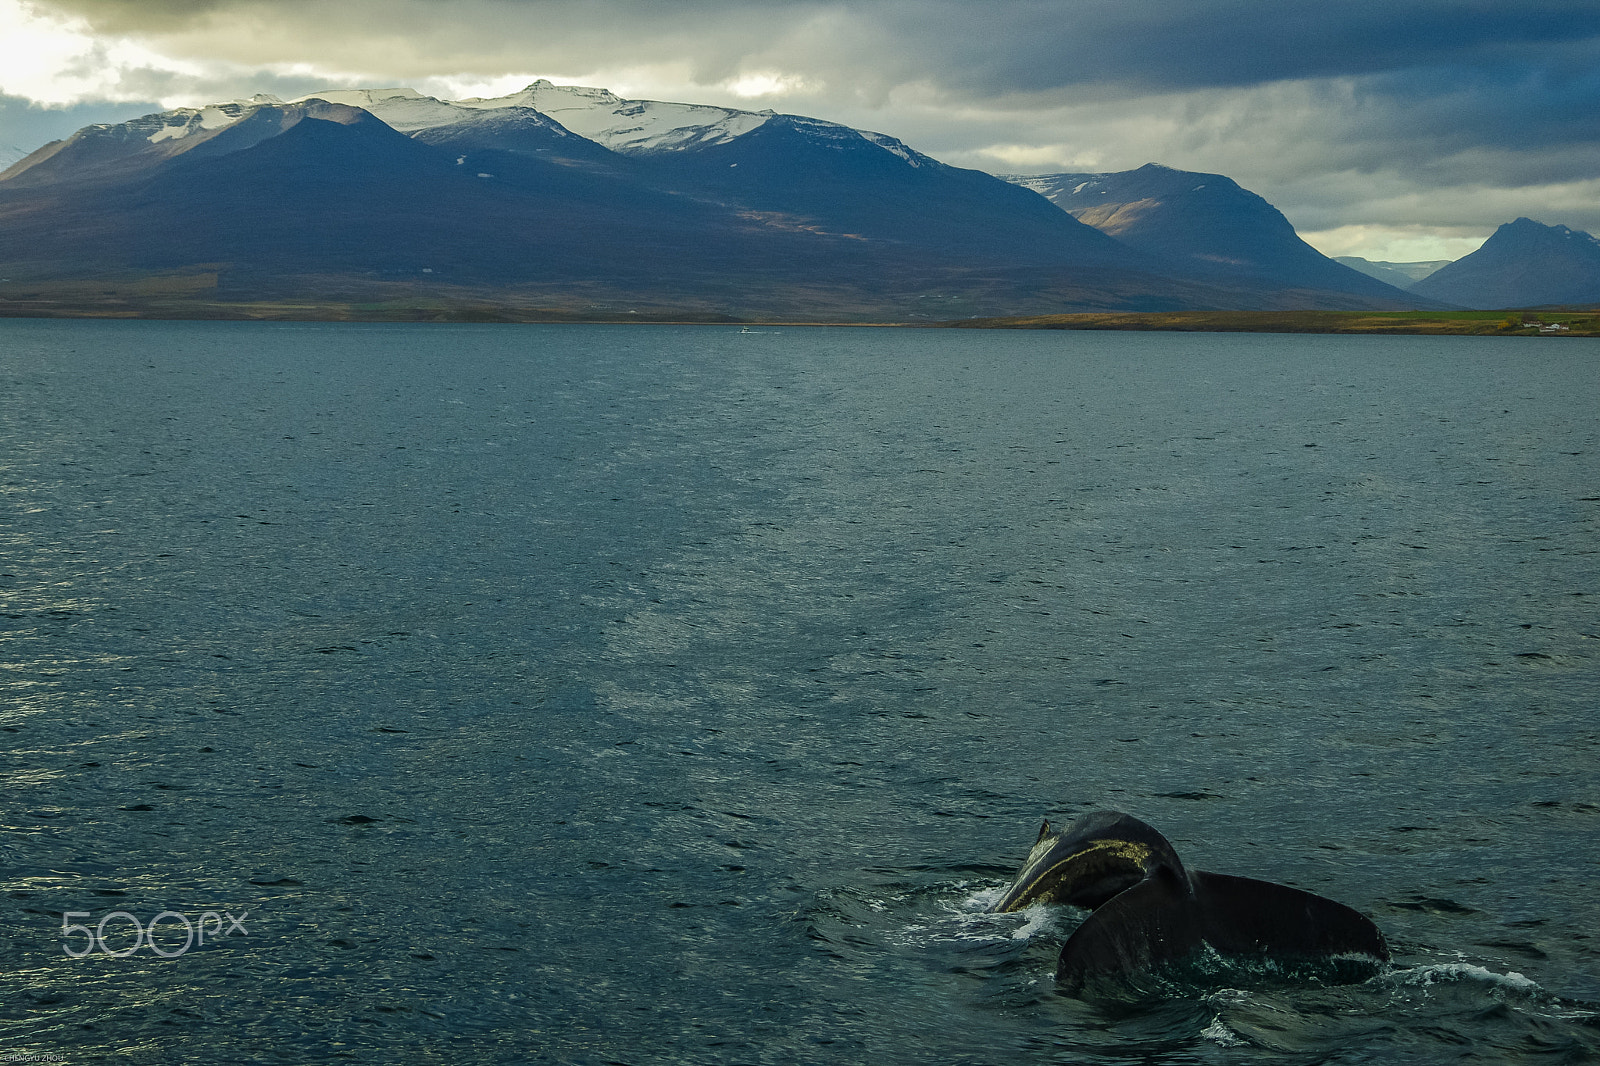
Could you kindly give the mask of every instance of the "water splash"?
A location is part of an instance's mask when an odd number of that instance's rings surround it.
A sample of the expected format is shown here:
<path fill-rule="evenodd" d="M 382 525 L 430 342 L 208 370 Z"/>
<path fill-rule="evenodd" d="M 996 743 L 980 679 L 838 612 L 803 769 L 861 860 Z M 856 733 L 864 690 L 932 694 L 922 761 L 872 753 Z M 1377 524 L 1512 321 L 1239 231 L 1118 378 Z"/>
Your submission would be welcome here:
<path fill-rule="evenodd" d="M 1497 973 L 1481 965 L 1462 962 L 1455 962 L 1392 970 L 1383 978 L 1401 986 L 1427 988 L 1444 983 L 1470 981 L 1521 994 L 1530 995 L 1541 993 L 1543 988 L 1519 972 Z"/>

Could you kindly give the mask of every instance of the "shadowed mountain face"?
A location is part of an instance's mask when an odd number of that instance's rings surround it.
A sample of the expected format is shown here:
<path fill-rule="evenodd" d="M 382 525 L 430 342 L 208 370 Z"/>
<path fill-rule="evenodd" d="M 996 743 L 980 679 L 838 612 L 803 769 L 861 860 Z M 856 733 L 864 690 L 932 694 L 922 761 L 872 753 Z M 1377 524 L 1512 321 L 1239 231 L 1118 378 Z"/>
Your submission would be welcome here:
<path fill-rule="evenodd" d="M 1523 217 L 1500 227 L 1478 250 L 1438 270 L 1412 287 L 1413 293 L 1469 307 L 1487 309 L 1537 307 L 1551 305 L 1600 303 L 1600 241 L 1587 233 L 1558 225 L 1550 227 Z"/>
<path fill-rule="evenodd" d="M 1158 272 L 1165 266 L 1050 208 L 1043 200 L 990 175 L 948 166 L 888 138 L 873 140 L 847 127 L 791 116 L 776 116 L 735 140 L 633 158 L 636 167 L 653 182 L 747 210 L 792 218 L 797 225 L 811 219 L 830 231 L 858 239 L 885 240 L 1020 263 L 1053 261 Z"/>
<path fill-rule="evenodd" d="M 67 278 L 215 271 L 223 299 L 372 299 L 401 287 L 409 294 L 444 292 L 490 301 L 510 298 L 567 308 L 602 305 L 780 317 L 931 319 L 1087 310 L 1352 306 L 1347 290 L 1211 266 L 1200 256 L 1174 255 L 1151 240 L 1130 246 L 1062 212 L 1034 193 L 983 173 L 947 166 L 888 137 L 808 118 L 643 102 L 537 86 L 501 100 L 447 103 L 405 90 L 348 91 L 294 103 L 260 100 L 164 113 L 116 126 L 92 127 L 35 153 L 0 176 L 0 267 L 10 277 Z M 548 97 L 619 150 L 575 133 L 529 102 Z M 1382 285 L 1361 306 L 1402 306 Z M 683 115 L 709 125 L 680 130 Z"/>
<path fill-rule="evenodd" d="M 1329 259 L 1301 240 L 1285 217 L 1267 201 L 1224 176 L 1183 171 L 1149 163 L 1134 171 L 1105 174 L 1065 174 L 1009 179 L 1043 195 L 1067 213 L 1134 248 L 1179 264 L 1194 276 L 1215 280 L 1270 279 L 1278 284 L 1345 294 L 1356 301 L 1348 306 L 1364 306 L 1363 300 L 1408 300 L 1397 288 Z"/>

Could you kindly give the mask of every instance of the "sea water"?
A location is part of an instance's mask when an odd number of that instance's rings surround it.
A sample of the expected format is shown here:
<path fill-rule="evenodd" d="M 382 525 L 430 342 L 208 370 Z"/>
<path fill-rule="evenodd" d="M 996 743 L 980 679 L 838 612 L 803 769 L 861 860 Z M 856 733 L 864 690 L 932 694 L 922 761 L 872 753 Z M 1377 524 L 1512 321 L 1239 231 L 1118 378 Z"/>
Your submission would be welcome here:
<path fill-rule="evenodd" d="M 828 1063 L 1574 1061 L 1600 1053 L 1600 535 L 1600 349 L 1580 340 L 768 328 L 8 322 L 0 334 L 0 1054 L 57 1062 Z M 1387 933 L 1395 962 L 1359 985 L 1195 981 L 1138 1004 L 1086 1004 L 1054 990 L 1054 956 L 1083 913 L 1065 908 L 987 915 L 1047 815 L 1059 821 L 1098 807 L 1125 810 L 1159 827 L 1191 866 L 1297 885 L 1360 908 Z"/>

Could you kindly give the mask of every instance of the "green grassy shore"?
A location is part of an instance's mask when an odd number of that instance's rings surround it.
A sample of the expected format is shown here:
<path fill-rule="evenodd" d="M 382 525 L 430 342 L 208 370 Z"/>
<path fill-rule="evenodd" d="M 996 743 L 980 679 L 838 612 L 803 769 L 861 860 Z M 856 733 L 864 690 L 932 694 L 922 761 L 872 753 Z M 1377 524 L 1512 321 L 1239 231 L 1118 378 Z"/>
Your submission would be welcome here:
<path fill-rule="evenodd" d="M 1589 311 L 1527 311 L 1389 312 L 1300 310 L 1255 312 L 1219 311 L 1124 313 L 1090 313 L 1004 318 L 978 318 L 945 324 L 957 328 L 979 328 L 1223 332 L 1368 334 L 1600 336 L 1600 313 Z M 1558 325 L 1566 329 L 1547 329 Z"/>
<path fill-rule="evenodd" d="M 97 318 L 268 321 L 447 322 L 562 323 L 601 322 L 888 325 L 953 328 L 1380 334 L 1600 336 L 1600 310 L 1459 311 L 1455 312 L 1268 311 L 1102 312 L 1016 317 L 968 318 L 941 322 L 884 320 L 866 307 L 849 307 L 834 293 L 819 294 L 818 313 L 808 315 L 751 313 L 738 316 L 713 309 L 644 302 L 631 309 L 624 295 L 610 292 L 584 297 L 443 290 L 423 292 L 408 286 L 377 286 L 369 299 L 226 299 L 217 292 L 217 274 L 201 272 L 176 275 L 112 277 L 94 280 L 29 280 L 0 278 L 0 317 Z M 789 307 L 808 305 L 807 294 L 790 294 Z M 338 278 L 324 291 L 339 292 Z"/>

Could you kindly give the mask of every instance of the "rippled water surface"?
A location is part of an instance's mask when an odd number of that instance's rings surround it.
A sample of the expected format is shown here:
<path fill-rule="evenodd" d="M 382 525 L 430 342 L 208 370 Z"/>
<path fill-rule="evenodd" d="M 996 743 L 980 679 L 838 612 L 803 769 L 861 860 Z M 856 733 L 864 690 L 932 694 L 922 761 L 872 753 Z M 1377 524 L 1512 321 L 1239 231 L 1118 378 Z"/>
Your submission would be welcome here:
<path fill-rule="evenodd" d="M 1600 1054 L 1600 555 L 1600 352 L 1589 341 L 638 327 L 398 327 L 0 321 L 0 1052 L 62 1062 L 1101 1063 L 1576 1061 Z M 1155 823 L 1193 866 L 1295 884 L 1361 908 L 1387 932 L 1395 963 L 1362 985 L 1196 981 L 1141 1002 L 1084 1003 L 1053 990 L 1054 954 L 1083 914 L 1066 908 L 986 915 L 1040 824 L 1105 806 Z M 133 931 L 164 911 L 151 946 Z"/>

